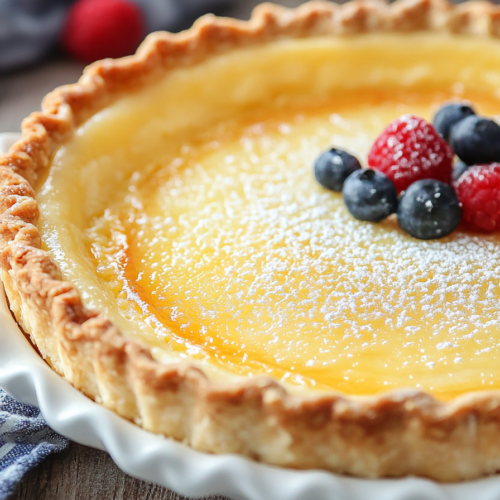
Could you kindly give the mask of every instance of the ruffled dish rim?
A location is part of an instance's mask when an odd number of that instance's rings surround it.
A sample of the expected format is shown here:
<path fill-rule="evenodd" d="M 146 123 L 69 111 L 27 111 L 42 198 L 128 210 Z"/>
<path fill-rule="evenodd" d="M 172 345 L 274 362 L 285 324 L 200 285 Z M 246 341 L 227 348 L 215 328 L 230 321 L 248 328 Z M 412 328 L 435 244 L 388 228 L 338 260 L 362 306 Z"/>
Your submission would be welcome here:
<path fill-rule="evenodd" d="M 423 391 L 399 390 L 371 397 L 357 398 L 335 394 L 291 395 L 277 382 L 264 376 L 224 385 L 210 380 L 190 362 L 164 365 L 155 361 L 147 347 L 122 335 L 115 325 L 98 312 L 86 309 L 74 284 L 63 279 L 57 264 L 42 248 L 37 225 L 39 212 L 33 187 L 49 165 L 57 149 L 70 140 L 74 131 L 90 117 L 126 93 L 144 86 L 177 67 L 196 64 L 210 57 L 237 48 L 267 43 L 277 39 L 327 35 L 351 36 L 368 32 L 407 32 L 424 31 L 469 34 L 477 36 L 500 37 L 500 9 L 482 1 L 453 6 L 444 0 L 403 0 L 392 5 L 376 2 L 352 1 L 341 6 L 325 2 L 312 2 L 293 10 L 265 4 L 257 8 L 249 22 L 204 16 L 189 30 L 180 34 L 157 33 L 149 36 L 134 56 L 117 60 L 103 60 L 88 67 L 77 84 L 59 88 L 44 97 L 41 112 L 34 113 L 23 122 L 22 137 L 0 160 L 0 259 L 2 278 L 11 308 L 17 320 L 52 367 L 84 394 L 144 428 L 185 442 L 197 449 L 217 453 L 238 453 L 267 463 L 296 468 L 319 468 L 365 477 L 420 475 L 443 481 L 471 479 L 498 471 L 500 464 L 500 391 L 467 394 L 444 404 Z"/>

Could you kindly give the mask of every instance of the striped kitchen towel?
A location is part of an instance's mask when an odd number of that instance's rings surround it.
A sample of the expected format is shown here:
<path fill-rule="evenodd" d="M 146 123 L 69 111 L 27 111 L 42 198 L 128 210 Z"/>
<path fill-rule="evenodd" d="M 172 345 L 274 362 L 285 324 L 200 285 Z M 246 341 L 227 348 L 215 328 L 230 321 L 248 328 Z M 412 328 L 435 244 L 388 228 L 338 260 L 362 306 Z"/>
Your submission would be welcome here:
<path fill-rule="evenodd" d="M 38 408 L 17 402 L 0 389 L 0 500 L 6 500 L 14 491 L 16 486 L 26 472 L 37 465 L 51 453 L 61 451 L 67 447 L 69 443 L 67 439 L 59 435 L 49 428 Z"/>

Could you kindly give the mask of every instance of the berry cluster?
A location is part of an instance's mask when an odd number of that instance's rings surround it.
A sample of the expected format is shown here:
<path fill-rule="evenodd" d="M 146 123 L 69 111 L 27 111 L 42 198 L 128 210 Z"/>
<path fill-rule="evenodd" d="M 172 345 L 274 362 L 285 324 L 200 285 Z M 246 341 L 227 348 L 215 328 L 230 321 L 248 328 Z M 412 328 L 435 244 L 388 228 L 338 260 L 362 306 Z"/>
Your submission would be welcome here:
<path fill-rule="evenodd" d="M 359 161 L 349 153 L 338 149 L 331 149 L 323 153 L 316 161 L 314 167 L 315 176 L 318 182 L 329 189 L 342 193 L 346 207 L 355 218 L 365 221 L 379 222 L 395 212 L 400 227 L 414 237 L 421 239 L 439 238 L 451 233 L 461 221 L 471 229 L 489 232 L 500 228 L 500 126 L 494 121 L 477 115 L 471 106 L 465 103 L 447 103 L 434 116 L 433 125 L 414 115 L 404 115 L 390 123 L 374 143 L 368 155 L 368 169 L 362 169 Z M 454 154 L 459 158 L 453 164 Z"/>

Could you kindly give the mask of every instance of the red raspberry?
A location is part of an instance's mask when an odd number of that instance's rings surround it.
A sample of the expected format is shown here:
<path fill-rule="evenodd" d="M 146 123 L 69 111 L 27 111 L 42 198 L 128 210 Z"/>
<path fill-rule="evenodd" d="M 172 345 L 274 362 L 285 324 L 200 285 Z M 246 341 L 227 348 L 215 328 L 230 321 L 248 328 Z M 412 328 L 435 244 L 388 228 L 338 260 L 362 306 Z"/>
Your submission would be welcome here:
<path fill-rule="evenodd" d="M 465 225 L 474 230 L 485 232 L 491 232 L 496 230 L 500 230 L 500 163 L 494 163 L 487 165 L 480 165 L 471 167 L 465 171 L 455 183 L 454 185 L 458 198 L 462 205 L 462 220 Z"/>
<path fill-rule="evenodd" d="M 133 54 L 145 34 L 145 21 L 142 13 L 136 4 L 128 0 L 79 0 L 70 9 L 62 35 L 62 42 L 68 53 L 85 63 L 89 63 L 108 57 L 115 58 Z"/>
<path fill-rule="evenodd" d="M 371 168 L 381 171 L 395 183 L 398 192 L 405 190 L 415 181 L 423 179 L 435 179 L 449 184 L 451 179 L 453 152 L 446 142 L 441 138 L 433 126 L 421 118 L 411 115 L 404 115 L 391 122 L 377 139 L 372 147 L 368 157 L 368 163 Z"/>

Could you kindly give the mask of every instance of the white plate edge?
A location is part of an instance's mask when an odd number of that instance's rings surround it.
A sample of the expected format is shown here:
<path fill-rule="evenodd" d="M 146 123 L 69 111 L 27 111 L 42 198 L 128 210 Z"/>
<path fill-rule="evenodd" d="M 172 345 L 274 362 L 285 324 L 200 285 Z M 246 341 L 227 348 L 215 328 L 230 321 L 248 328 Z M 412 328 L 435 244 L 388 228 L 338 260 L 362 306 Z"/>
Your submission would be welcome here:
<path fill-rule="evenodd" d="M 346 477 L 322 471 L 297 471 L 264 465 L 236 455 L 211 455 L 196 451 L 173 440 L 147 432 L 90 400 L 57 375 L 39 356 L 17 326 L 8 309 L 3 289 L 0 285 L 0 386 L 17 400 L 38 406 L 49 425 L 58 432 L 76 442 L 107 451 L 119 467 L 132 476 L 168 487 L 181 494 L 193 497 L 220 494 L 248 500 L 367 500 L 471 500 L 500 500 L 500 476 L 465 483 L 445 485 L 421 478 L 388 479 L 370 480 Z M 0 153 L 5 152 L 21 135 L 13 133 L 0 133 Z"/>

